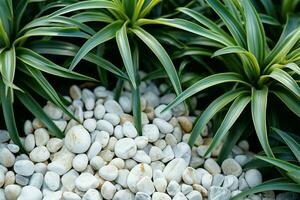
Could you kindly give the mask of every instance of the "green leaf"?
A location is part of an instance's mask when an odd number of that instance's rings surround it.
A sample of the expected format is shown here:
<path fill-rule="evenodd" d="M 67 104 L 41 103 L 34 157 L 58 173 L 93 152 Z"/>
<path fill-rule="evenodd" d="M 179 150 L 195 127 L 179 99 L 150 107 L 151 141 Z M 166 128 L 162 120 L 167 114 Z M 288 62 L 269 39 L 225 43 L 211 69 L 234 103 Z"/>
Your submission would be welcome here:
<path fill-rule="evenodd" d="M 259 185 L 252 188 L 248 189 L 237 195 L 232 198 L 231 200 L 238 200 L 242 199 L 250 194 L 258 193 L 266 191 L 278 190 L 283 191 L 293 192 L 300 193 L 300 189 L 299 184 L 294 183 L 289 180 L 285 178 L 277 178 L 279 179 L 275 179 L 267 181 Z"/>
<path fill-rule="evenodd" d="M 15 75 L 16 65 L 16 55 L 15 48 L 13 45 L 10 49 L 6 50 L 0 54 L 0 70 L 2 77 L 3 81 L 5 84 L 6 85 L 5 90 L 5 95 L 7 95 L 9 87 L 11 88 L 18 89 L 19 89 L 18 87 L 13 84 Z"/>
<path fill-rule="evenodd" d="M 264 88 L 260 90 L 253 88 L 252 87 L 251 104 L 251 109 L 253 124 L 260 143 L 264 151 L 268 156 L 273 157 L 274 157 L 270 146 L 269 143 L 268 137 L 266 120 L 267 106 L 268 89 L 269 88 L 265 87 Z"/>
<path fill-rule="evenodd" d="M 17 58 L 22 62 L 32 67 L 42 71 L 53 75 L 71 79 L 79 80 L 96 81 L 95 79 L 88 77 L 72 71 L 59 66 L 42 56 L 36 53 L 29 49 L 20 47 L 18 48 L 17 49 Z"/>
<path fill-rule="evenodd" d="M 5 87 L 0 77 L 0 92 L 1 94 L 0 96 L 2 104 L 2 108 L 5 122 L 7 130 L 8 130 L 10 137 L 10 138 L 14 143 L 20 147 L 21 152 L 25 153 L 27 151 L 25 151 L 18 132 L 16 125 L 14 114 L 13 106 L 13 102 L 11 98 L 11 91 L 8 91 L 8 95 L 1 95 L 4 94 L 5 92 Z"/>
<path fill-rule="evenodd" d="M 28 94 L 29 93 L 16 92 L 16 94 L 19 99 L 26 108 L 37 118 L 57 137 L 59 138 L 63 138 L 64 136 L 64 135 L 60 130 L 54 123 L 45 113 L 42 108 L 36 101 L 33 97 Z"/>
<path fill-rule="evenodd" d="M 299 117 L 300 117 L 300 98 L 291 93 L 287 90 L 279 89 L 277 89 L 271 92 L 274 93 L 289 109 L 291 111 Z"/>
<path fill-rule="evenodd" d="M 0 47 L 10 46 L 9 45 L 10 43 L 7 32 L 6 31 L 2 21 L 0 17 Z"/>
<path fill-rule="evenodd" d="M 102 0 L 88 0 L 90 1 L 85 1 L 72 4 L 62 8 L 50 14 L 49 17 L 53 17 L 65 14 L 76 11 L 90 9 L 103 9 L 103 8 L 107 9 L 111 9 L 115 10 L 118 9 L 112 1 Z"/>
<path fill-rule="evenodd" d="M 213 86 L 218 85 L 222 83 L 234 82 L 235 83 L 242 83 L 249 86 L 248 83 L 244 82 L 242 78 L 239 74 L 230 72 L 226 72 L 228 73 L 222 73 L 211 75 L 207 77 L 202 79 L 188 88 L 176 97 L 165 109 L 166 110 L 174 108 L 176 106 L 184 101 L 188 98 L 197 93 L 202 91 L 203 90 Z"/>
<path fill-rule="evenodd" d="M 245 117 L 241 116 L 241 119 L 238 119 L 238 120 L 233 126 L 230 130 L 225 140 L 217 160 L 218 163 L 222 163 L 225 159 L 227 159 L 231 152 L 234 147 L 238 141 L 244 133 L 250 131 L 247 129 L 249 126 L 249 120 Z"/>
<path fill-rule="evenodd" d="M 261 20 L 262 23 L 265 24 L 271 25 L 274 26 L 281 26 L 280 22 L 275 18 L 271 16 L 263 14 L 259 14 L 259 16 Z"/>
<path fill-rule="evenodd" d="M 182 7 L 184 8 L 179 8 L 178 10 L 193 18 L 194 19 L 214 32 L 219 34 L 221 35 L 228 40 L 232 40 L 232 38 L 222 29 L 214 22 L 200 13 L 188 8 Z"/>
<path fill-rule="evenodd" d="M 203 56 L 211 56 L 212 54 L 211 50 L 205 48 L 197 47 L 186 47 L 188 48 L 181 49 L 177 51 L 176 50 L 172 56 L 172 58 L 180 58 L 186 56 L 198 55 Z"/>
<path fill-rule="evenodd" d="M 85 42 L 76 55 L 73 60 L 70 67 L 71 70 L 75 68 L 75 67 L 84 56 L 94 48 L 99 45 L 115 37 L 117 31 L 120 30 L 123 24 L 122 22 L 118 21 L 108 25 L 102 29 Z"/>
<path fill-rule="evenodd" d="M 175 68 L 169 56 L 165 50 L 157 40 L 150 34 L 143 29 L 139 27 L 135 27 L 132 31 L 135 34 L 147 45 L 156 56 L 159 60 L 165 69 L 167 74 L 168 74 L 170 80 L 176 93 L 176 94 L 180 94 L 182 91 L 180 81 Z"/>
<path fill-rule="evenodd" d="M 264 29 L 262 23 L 256 10 L 252 4 L 250 0 L 243 0 L 242 3 L 244 9 L 244 13 L 246 21 L 246 27 L 247 41 L 248 49 L 257 59 L 258 61 L 261 65 L 265 57 L 265 49 L 266 39 Z"/>
<path fill-rule="evenodd" d="M 300 48 L 298 48 L 294 50 L 286 56 L 286 58 L 287 62 L 292 63 L 290 62 L 295 62 L 299 60 L 300 60 Z"/>
<path fill-rule="evenodd" d="M 292 151 L 296 157 L 298 161 L 299 163 L 300 161 L 300 146 L 298 142 L 293 139 L 293 138 L 286 133 L 276 128 L 272 128 L 273 132 L 274 131 L 282 138 Z"/>
<path fill-rule="evenodd" d="M 284 66 L 284 67 L 289 69 L 296 73 L 296 74 L 300 75 L 300 67 L 295 63 L 289 63 Z"/>
<path fill-rule="evenodd" d="M 57 41 L 53 40 L 39 40 L 41 41 L 36 41 L 32 43 L 31 42 L 30 48 L 36 52 L 42 54 L 60 55 L 65 56 L 75 56 L 79 49 L 79 47 L 75 45 L 68 42 Z M 107 60 L 90 52 L 90 53 L 86 54 L 86 55 L 83 59 L 95 64 L 99 67 L 100 67 L 114 74 L 120 78 L 123 79 L 127 80 L 128 76 L 120 69 Z"/>
<path fill-rule="evenodd" d="M 264 64 L 265 67 L 266 65 L 266 70 L 271 66 L 276 63 L 278 63 L 283 60 L 293 47 L 300 38 L 300 29 L 299 25 L 300 23 L 299 17 L 293 16 L 289 16 L 289 17 L 286 24 L 284 29 L 276 45 L 275 46 L 265 59 Z"/>
<path fill-rule="evenodd" d="M 225 93 L 213 101 L 203 112 L 200 116 L 195 123 L 189 139 L 189 146 L 193 146 L 198 137 L 202 132 L 206 125 L 213 117 L 216 114 L 228 104 L 238 97 L 245 94 L 247 92 L 244 90 L 232 90 Z"/>
<path fill-rule="evenodd" d="M 140 94 L 138 86 L 136 89 L 132 88 L 132 107 L 134 119 L 134 124 L 140 136 L 142 133 L 142 129 L 141 112 L 141 107 Z"/>
<path fill-rule="evenodd" d="M 138 19 L 141 11 L 144 4 L 145 0 L 137 0 L 137 3 L 135 7 L 135 10 L 133 11 L 132 20 L 134 22 Z"/>
<path fill-rule="evenodd" d="M 131 50 L 127 35 L 127 23 L 124 23 L 123 27 L 116 33 L 116 39 L 121 56 L 125 67 L 130 80 L 133 87 L 133 89 L 136 89 L 137 87 L 136 78 L 136 70 L 133 64 L 133 59 L 131 54 Z"/>
<path fill-rule="evenodd" d="M 47 36 L 66 37 L 83 38 L 87 39 L 90 38 L 90 35 L 85 33 L 81 31 L 76 27 L 39 27 L 41 28 L 36 28 L 28 31 L 21 36 L 17 38 L 14 42 L 15 45 L 21 42 L 22 42 L 28 38 L 34 36 Z"/>
<path fill-rule="evenodd" d="M 88 12 L 81 12 L 77 14 L 72 16 L 71 18 L 76 21 L 83 23 L 90 22 L 101 22 L 110 23 L 114 22 L 114 19 L 108 15 L 103 12 L 94 12 L 90 11 Z"/>
<path fill-rule="evenodd" d="M 291 91 L 299 98 L 300 98 L 300 88 L 295 80 L 286 72 L 281 69 L 277 68 L 275 68 L 268 76 L 274 79 L 279 82 L 285 87 Z"/>
<path fill-rule="evenodd" d="M 239 46 L 245 48 L 247 47 L 246 42 L 246 35 L 245 31 L 241 25 L 241 23 L 236 20 L 231 13 L 227 10 L 225 6 L 218 1 L 220 0 L 207 0 L 207 2 L 212 8 L 220 17 L 232 35 Z"/>
<path fill-rule="evenodd" d="M 32 68 L 28 66 L 26 66 L 27 71 L 28 71 L 37 82 L 43 89 L 54 104 L 57 106 L 66 114 L 71 118 L 77 121 L 78 121 L 74 116 L 68 109 L 55 90 L 42 74 L 41 72 L 34 68 Z"/>
<path fill-rule="evenodd" d="M 205 154 L 205 156 L 212 152 L 218 145 L 230 129 L 243 111 L 251 99 L 249 96 L 245 96 L 243 95 L 236 98 L 230 107 L 224 119 L 213 138 Z"/>
<path fill-rule="evenodd" d="M 161 18 L 154 20 L 144 19 L 140 19 L 137 24 L 140 26 L 148 24 L 160 24 L 176 28 L 193 33 L 210 39 L 224 45 L 225 46 L 233 46 L 235 45 L 234 41 L 226 39 L 223 36 L 212 31 L 204 28 L 194 23 L 187 20 L 181 19 L 175 18 L 177 19 L 168 19 Z"/>
<path fill-rule="evenodd" d="M 148 4 L 142 11 L 139 17 L 140 18 L 142 18 L 149 14 L 155 6 L 161 2 L 163 0 L 151 0 L 149 4 L 148 2 Z"/>
<path fill-rule="evenodd" d="M 246 74 L 249 79 L 252 80 L 259 76 L 260 74 L 260 69 L 259 64 L 256 58 L 252 53 L 247 51 L 241 47 L 237 46 L 230 46 L 221 49 L 217 51 L 213 54 L 213 57 L 228 54 L 235 53 L 239 55 L 243 62 L 244 63 L 245 63 L 243 67 Z"/>
<path fill-rule="evenodd" d="M 300 166 L 299 168 L 297 165 L 290 164 L 290 163 L 283 160 L 282 160 L 275 158 L 268 157 L 264 156 L 257 156 L 259 155 L 255 156 L 259 159 L 260 159 L 282 169 L 283 170 L 288 171 L 286 172 L 291 171 L 295 171 L 300 170 Z"/>

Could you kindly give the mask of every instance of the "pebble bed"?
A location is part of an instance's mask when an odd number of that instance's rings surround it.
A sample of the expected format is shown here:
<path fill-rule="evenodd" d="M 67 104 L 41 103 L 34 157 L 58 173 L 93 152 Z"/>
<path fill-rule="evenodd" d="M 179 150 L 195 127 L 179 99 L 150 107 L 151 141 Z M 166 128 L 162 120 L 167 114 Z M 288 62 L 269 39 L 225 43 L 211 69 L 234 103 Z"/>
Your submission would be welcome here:
<path fill-rule="evenodd" d="M 204 158 L 203 156 L 211 140 L 209 128 L 203 131 L 191 150 L 187 143 L 195 117 L 189 116 L 184 116 L 184 109 L 181 104 L 171 111 L 160 113 L 175 96 L 174 94 L 164 94 L 167 88 L 164 84 L 157 87 L 151 82 L 143 82 L 140 87 L 142 97 L 141 102 L 142 112 L 142 136 L 139 136 L 133 122 L 131 106 L 131 94 L 129 88 L 126 84 L 119 102 L 113 100 L 113 93 L 100 86 L 93 90 L 81 89 L 77 86 L 70 87 L 70 96 L 65 98 L 73 103 L 68 107 L 80 121 L 80 124 L 70 119 L 59 109 L 49 102 L 43 109 L 46 113 L 65 134 L 64 140 L 55 138 L 38 119 L 27 120 L 24 125 L 25 136 L 22 140 L 29 156 L 19 153 L 19 147 L 10 141 L 7 131 L 1 129 L 0 138 L 0 200 L 96 200 L 192 200 L 227 200 L 245 189 L 250 188 L 262 183 L 262 174 L 255 169 L 245 171 L 241 168 L 253 157 L 247 141 L 241 141 L 233 149 L 230 156 L 220 166 L 215 160 L 221 150 L 221 145 L 210 155 Z M 273 191 L 248 196 L 246 200 L 271 200 L 278 199 Z"/>

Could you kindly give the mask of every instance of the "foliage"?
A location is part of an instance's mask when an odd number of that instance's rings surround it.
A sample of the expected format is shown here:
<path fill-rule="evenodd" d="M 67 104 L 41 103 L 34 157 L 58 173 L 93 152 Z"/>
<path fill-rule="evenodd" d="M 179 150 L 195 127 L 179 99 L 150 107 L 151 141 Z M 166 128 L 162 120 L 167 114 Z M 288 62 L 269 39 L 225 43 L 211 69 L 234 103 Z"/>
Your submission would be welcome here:
<path fill-rule="evenodd" d="M 225 26 L 221 27 L 203 15 L 187 8 L 181 8 L 179 9 L 201 25 L 182 19 L 158 19 L 154 21 L 148 20 L 143 20 L 143 24 L 149 24 L 153 23 L 166 24 L 197 34 L 208 39 L 214 44 L 223 46 L 219 49 L 217 47 L 213 57 L 224 57 L 223 62 L 227 72 L 217 73 L 206 77 L 191 86 L 178 96 L 174 101 L 169 104 L 167 109 L 172 108 L 191 96 L 213 86 L 228 83 L 234 83 L 231 89 L 215 100 L 204 111 L 197 121 L 193 130 L 189 143 L 191 146 L 204 127 L 213 116 L 232 102 L 224 119 L 207 150 L 206 154 L 210 153 L 222 140 L 233 125 L 249 104 L 251 108 L 252 119 L 257 136 L 265 153 L 269 156 L 273 156 L 269 143 L 267 129 L 267 108 L 268 98 L 272 98 L 277 97 L 293 112 L 299 117 L 300 89 L 298 84 L 300 72 L 300 67 L 296 64 L 299 60 L 299 46 L 298 42 L 300 38 L 299 17 L 294 15 L 289 16 L 280 38 L 275 46 L 270 46 L 267 41 L 262 22 L 257 12 L 251 2 L 246 0 L 240 2 L 232 1 L 225 1 L 227 6 L 230 5 L 232 9 L 226 9 L 225 5 L 216 0 L 207 0 L 208 4 L 219 16 Z M 230 59 L 235 61 L 233 64 L 226 61 Z"/>
<path fill-rule="evenodd" d="M 31 93 L 34 92 L 46 99 L 52 102 L 59 107 L 72 118 L 73 116 L 68 110 L 65 104 L 65 100 L 58 94 L 45 77 L 43 73 L 65 78 L 77 80 L 93 81 L 94 79 L 88 77 L 64 68 L 54 63 L 45 57 L 31 50 L 28 46 L 28 41 L 43 37 L 40 41 L 48 41 L 50 37 L 55 36 L 83 37 L 88 37 L 88 35 L 78 31 L 79 23 L 67 18 L 57 18 L 53 19 L 51 26 L 45 22 L 38 24 L 26 23 L 26 17 L 24 17 L 27 10 L 31 5 L 31 1 L 23 0 L 18 1 L 6 0 L 1 0 L 0 4 L 0 70 L 1 74 L 0 81 L 1 101 L 5 122 L 12 139 L 15 143 L 22 147 L 15 121 L 14 116 L 13 104 L 15 95 L 23 103 L 25 107 L 37 117 L 41 119 L 44 124 L 58 137 L 63 137 L 63 134 L 47 116 L 43 113 L 42 109 L 31 96 Z M 65 23 L 69 27 L 64 27 Z"/>

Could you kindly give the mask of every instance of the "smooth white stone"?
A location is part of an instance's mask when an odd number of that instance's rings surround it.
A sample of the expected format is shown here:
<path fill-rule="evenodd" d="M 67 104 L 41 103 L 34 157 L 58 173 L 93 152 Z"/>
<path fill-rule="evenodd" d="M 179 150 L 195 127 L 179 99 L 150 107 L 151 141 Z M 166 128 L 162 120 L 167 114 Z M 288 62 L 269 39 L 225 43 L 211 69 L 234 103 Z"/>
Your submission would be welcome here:
<path fill-rule="evenodd" d="M 81 95 L 82 97 L 81 93 L 81 89 L 76 85 L 72 85 L 69 90 L 69 91 L 71 98 L 75 100 L 76 99 L 81 99 Z"/>
<path fill-rule="evenodd" d="M 4 147 L 0 147 L 0 164 L 1 164 L 6 167 L 12 167 L 14 164 L 16 159 L 15 158 L 14 154 L 11 153 L 8 149 Z"/>
<path fill-rule="evenodd" d="M 83 124 L 84 128 L 88 130 L 90 132 L 94 131 L 96 129 L 97 125 L 97 123 L 95 119 L 89 118 L 91 119 L 88 119 L 84 120 Z"/>
<path fill-rule="evenodd" d="M 136 144 L 138 149 L 142 149 L 146 147 L 148 143 L 148 137 L 144 136 L 139 136 L 135 138 L 135 142 Z"/>
<path fill-rule="evenodd" d="M 168 184 L 165 178 L 156 178 L 154 181 L 154 186 L 156 190 L 156 191 L 164 193 L 166 190 Z"/>
<path fill-rule="evenodd" d="M 41 188 L 43 184 L 44 177 L 42 173 L 35 173 L 31 176 L 30 180 L 29 185 L 33 186 L 39 189 L 41 189 Z"/>
<path fill-rule="evenodd" d="M 47 165 L 44 163 L 36 163 L 34 166 L 34 171 L 37 173 L 42 173 L 44 175 L 46 173 L 47 169 Z"/>
<path fill-rule="evenodd" d="M 165 139 L 167 145 L 169 145 L 173 146 L 177 144 L 177 140 L 174 135 L 169 133 L 170 134 L 166 134 Z"/>
<path fill-rule="evenodd" d="M 105 131 L 97 131 L 95 139 L 95 141 L 97 141 L 101 144 L 102 148 L 106 147 L 108 144 L 110 137 L 109 133 Z"/>
<path fill-rule="evenodd" d="M 29 156 L 32 161 L 37 162 L 43 162 L 49 159 L 50 157 L 50 153 L 46 147 L 44 146 L 39 146 L 35 148 L 30 152 Z"/>
<path fill-rule="evenodd" d="M 34 129 L 33 128 L 32 122 L 30 120 L 26 120 L 24 124 L 24 131 L 25 135 L 29 135 L 29 134 L 33 133 Z M 9 136 L 8 139 L 10 139 Z M 3 143 L 3 141 L 0 142 Z M 1 133 L 1 129 L 0 131 Z"/>
<path fill-rule="evenodd" d="M 171 124 L 164 120 L 159 118 L 155 118 L 153 121 L 153 125 L 154 123 L 158 128 L 161 133 L 165 134 L 170 133 L 172 132 L 174 128 Z"/>
<path fill-rule="evenodd" d="M 18 174 L 25 176 L 31 176 L 34 172 L 34 165 L 32 161 L 28 160 L 18 160 L 14 165 L 14 171 Z"/>
<path fill-rule="evenodd" d="M 67 126 L 67 122 L 64 120 L 55 120 L 53 121 L 56 126 L 57 126 L 63 133 L 64 131 L 65 130 Z"/>
<path fill-rule="evenodd" d="M 106 199 L 112 199 L 116 191 L 116 187 L 110 182 L 109 181 L 105 181 L 101 188 L 101 192 L 102 196 Z"/>
<path fill-rule="evenodd" d="M 181 192 L 185 195 L 189 194 L 188 193 L 192 192 L 193 188 L 191 185 L 188 185 L 183 183 L 181 186 Z"/>
<path fill-rule="evenodd" d="M 152 163 L 153 161 L 157 161 L 163 158 L 164 154 L 163 156 L 163 152 L 159 147 L 153 146 L 152 146 L 150 150 L 149 155 L 151 159 Z"/>
<path fill-rule="evenodd" d="M 123 132 L 124 136 L 131 138 L 135 138 L 138 134 L 136 129 L 132 123 L 127 121 L 123 124 Z"/>
<path fill-rule="evenodd" d="M 180 192 L 176 194 L 173 198 L 173 200 L 187 200 L 187 199 L 183 193 Z"/>
<path fill-rule="evenodd" d="M 152 197 L 152 200 L 171 200 L 171 197 L 168 195 L 164 193 L 159 192 L 155 192 Z"/>
<path fill-rule="evenodd" d="M 62 176 L 61 180 L 62 184 L 64 190 L 68 191 L 72 191 L 75 187 L 75 181 L 79 175 L 78 172 L 77 172 L 73 169 L 71 170 Z"/>
<path fill-rule="evenodd" d="M 29 178 L 21 175 L 20 174 L 16 174 L 15 179 L 16 183 L 21 186 L 25 186 L 28 185 L 29 181 Z"/>
<path fill-rule="evenodd" d="M 204 164 L 204 168 L 213 175 L 219 174 L 221 173 L 221 169 L 217 162 L 214 159 L 210 158 L 206 160 Z"/>
<path fill-rule="evenodd" d="M 89 159 L 88 158 L 86 154 L 79 154 L 75 156 L 72 162 L 72 165 L 75 170 L 79 172 L 83 172 L 86 168 L 88 164 Z"/>
<path fill-rule="evenodd" d="M 91 146 L 89 150 L 88 151 L 87 156 L 90 161 L 91 159 L 99 154 L 102 148 L 102 146 L 100 142 L 96 141 L 91 145 Z"/>
<path fill-rule="evenodd" d="M 119 102 L 121 106 L 125 113 L 130 113 L 132 109 L 131 106 L 131 102 L 130 98 L 129 98 L 126 96 L 121 96 L 119 100 Z"/>
<path fill-rule="evenodd" d="M 170 196 L 174 196 L 178 193 L 180 192 L 180 188 L 179 184 L 175 181 L 171 180 L 168 185 L 167 187 L 167 191 Z"/>
<path fill-rule="evenodd" d="M 105 120 L 100 120 L 98 121 L 97 122 L 97 130 L 101 131 L 105 131 L 109 133 L 109 135 L 112 135 L 114 130 L 114 129 L 113 125 L 109 122 Z"/>
<path fill-rule="evenodd" d="M 50 137 L 47 130 L 44 128 L 40 128 L 34 131 L 34 133 L 36 146 L 42 146 L 46 145 Z"/>
<path fill-rule="evenodd" d="M 6 197 L 6 200 L 16 200 L 20 194 L 22 189 L 19 185 L 13 184 L 12 185 L 8 185 L 6 186 L 4 191 L 5 195 L 5 198 L 2 200 L 5 200 Z"/>
<path fill-rule="evenodd" d="M 45 195 L 44 196 L 43 200 L 61 200 L 62 198 L 63 192 L 61 191 L 58 191 L 54 192 L 48 193 Z"/>
<path fill-rule="evenodd" d="M 212 183 L 212 179 L 213 179 L 212 175 L 207 173 L 208 174 L 204 174 L 202 177 L 202 181 L 200 182 L 202 182 L 202 186 L 207 189 L 209 189 Z"/>
<path fill-rule="evenodd" d="M 82 100 L 84 103 L 87 110 L 92 110 L 94 108 L 95 104 L 95 95 L 91 91 L 87 89 L 83 89 L 82 92 Z"/>
<path fill-rule="evenodd" d="M 100 182 L 99 181 L 96 177 L 89 173 L 83 172 L 85 173 L 80 174 L 80 175 L 75 181 L 75 186 L 81 191 L 88 191 L 89 189 L 93 189 L 97 188 Z"/>
<path fill-rule="evenodd" d="M 26 186 L 24 187 L 23 187 L 20 195 L 17 200 L 42 200 L 42 194 L 40 190 L 35 187 L 31 186 Z"/>
<path fill-rule="evenodd" d="M 84 195 L 82 198 L 82 200 L 102 200 L 102 197 L 99 192 L 95 189 L 89 189 Z"/>
<path fill-rule="evenodd" d="M 200 192 L 197 191 L 193 191 L 186 196 L 188 200 L 202 200 L 202 196 Z"/>
<path fill-rule="evenodd" d="M 142 135 L 147 137 L 149 142 L 154 142 L 158 140 L 159 136 L 159 130 L 157 126 L 153 124 L 147 124 L 143 126 L 142 131 Z"/>
<path fill-rule="evenodd" d="M 107 100 L 104 104 L 104 106 L 106 110 L 106 112 L 111 113 L 116 113 L 114 114 L 120 115 L 124 113 L 124 112 L 121 106 L 114 100 Z"/>
<path fill-rule="evenodd" d="M 168 106 L 164 105 L 159 105 L 161 106 L 156 107 L 154 111 L 155 112 L 155 116 L 158 118 L 162 119 L 166 121 L 169 121 L 170 120 L 172 116 L 172 112 L 169 110 L 168 110 L 164 112 L 161 112 Z"/>
<path fill-rule="evenodd" d="M 188 144 L 183 142 L 181 142 L 177 144 L 174 149 L 175 158 L 180 158 L 184 159 L 187 164 L 187 166 L 190 162 L 191 156 L 191 150 Z"/>
<path fill-rule="evenodd" d="M 175 158 L 174 152 L 171 146 L 170 145 L 166 146 L 163 150 L 163 157 L 162 162 L 165 163 L 166 163 L 170 161 Z"/>
<path fill-rule="evenodd" d="M 120 184 L 123 188 L 127 188 L 127 179 L 130 172 L 128 171 L 130 170 L 125 169 L 121 169 L 119 170 L 118 171 L 118 175 L 116 181 L 116 183 Z"/>
<path fill-rule="evenodd" d="M 12 153 L 18 153 L 20 149 L 18 145 L 14 144 L 8 144 L 7 147 Z"/>
<path fill-rule="evenodd" d="M 132 158 L 136 153 L 137 149 L 137 147 L 133 139 L 129 138 L 123 138 L 119 140 L 118 141 L 115 145 L 115 153 L 119 158 L 126 159 Z"/>
<path fill-rule="evenodd" d="M 62 110 L 61 110 L 57 107 L 51 103 L 49 101 L 46 106 L 43 108 L 44 112 L 48 115 L 48 117 L 54 120 L 58 120 L 58 119 L 62 118 L 63 114 Z"/>
<path fill-rule="evenodd" d="M 224 175 L 220 174 L 217 174 L 213 176 L 213 180 L 212 185 L 215 186 L 219 186 L 217 187 L 221 186 L 224 180 Z"/>
<path fill-rule="evenodd" d="M 72 161 L 74 157 L 74 154 L 70 152 L 67 148 L 63 147 L 59 152 L 55 153 L 53 157 L 52 162 L 48 164 L 47 169 L 50 171 L 52 171 L 60 175 L 62 175 L 69 171 L 72 167 Z"/>
<path fill-rule="evenodd" d="M 66 134 L 65 138 L 64 143 L 68 150 L 74 153 L 82 153 L 86 151 L 89 147 L 91 144 L 91 139 L 90 135 L 86 129 L 81 125 L 75 125 L 77 126 L 73 126 Z"/>
<path fill-rule="evenodd" d="M 182 175 L 182 178 L 185 183 L 190 185 L 195 184 L 200 184 L 201 182 L 201 178 L 199 174 L 195 169 L 191 167 L 187 167 L 184 171 Z"/>
<path fill-rule="evenodd" d="M 45 174 L 44 181 L 46 185 L 50 190 L 54 191 L 58 190 L 58 189 L 60 185 L 60 179 L 59 175 L 54 172 L 49 171 Z"/>
<path fill-rule="evenodd" d="M 58 138 L 51 138 L 48 142 L 46 146 L 49 152 L 52 153 L 56 153 L 63 145 L 63 140 Z"/>
<path fill-rule="evenodd" d="M 106 164 L 106 163 L 103 159 L 103 158 L 99 156 L 97 156 L 93 157 L 90 161 L 90 165 L 94 168 L 92 169 L 98 170 Z"/>
<path fill-rule="evenodd" d="M 142 192 L 138 192 L 137 194 L 136 192 L 135 199 L 133 200 L 151 200 L 151 196 L 149 194 Z"/>
<path fill-rule="evenodd" d="M 98 106 L 97 104 L 94 110 L 94 115 L 97 120 L 98 118 L 98 120 L 103 118 L 105 113 L 105 108 L 102 104 L 98 104 Z"/>
<path fill-rule="evenodd" d="M 256 186 L 262 183 L 262 175 L 258 170 L 254 169 L 249 169 L 251 170 L 246 171 L 245 175 L 245 179 L 248 184 L 251 188 Z"/>
<path fill-rule="evenodd" d="M 123 130 L 122 126 L 121 125 L 117 125 L 114 130 L 114 136 L 118 139 L 120 139 L 124 137 Z"/>
<path fill-rule="evenodd" d="M 163 172 L 168 182 L 169 181 L 174 180 L 174 181 L 179 182 L 181 181 L 181 176 L 185 169 L 186 169 L 187 165 L 184 159 L 180 158 L 175 158 L 175 159 L 168 163 L 168 164 L 165 168 Z"/>
<path fill-rule="evenodd" d="M 155 190 L 154 185 L 150 177 L 146 176 L 144 177 L 139 181 L 137 183 L 136 187 L 137 191 L 145 193 L 149 195 L 153 195 L 151 194 L 155 192 Z"/>
<path fill-rule="evenodd" d="M 233 159 L 231 158 L 227 158 L 229 159 L 224 160 L 221 166 L 222 168 L 223 173 L 226 175 L 233 175 L 237 177 L 242 173 L 242 169 L 238 162 L 237 162 Z"/>
<path fill-rule="evenodd" d="M 81 200 L 81 198 L 78 194 L 71 192 L 64 192 L 63 195 L 63 199 L 66 200 Z"/>
<path fill-rule="evenodd" d="M 1 170 L 0 172 L 0 188 L 4 185 L 5 179 L 5 175 Z"/>
<path fill-rule="evenodd" d="M 231 192 L 227 188 L 212 186 L 209 191 L 208 199 L 209 198 L 211 200 L 229 200 L 231 196 Z"/>
<path fill-rule="evenodd" d="M 130 190 L 126 189 L 124 190 L 120 190 L 116 192 L 113 198 L 113 200 L 125 200 L 123 199 L 130 200 L 136 200 L 133 193 Z"/>
<path fill-rule="evenodd" d="M 105 114 L 103 119 L 108 121 L 109 122 L 114 126 L 118 125 L 120 122 L 120 118 L 117 114 L 113 113 L 107 113 Z"/>
<path fill-rule="evenodd" d="M 138 162 L 143 163 L 150 164 L 151 162 L 151 158 L 145 153 L 146 152 L 142 150 L 138 150 L 134 156 L 133 159 Z"/>
<path fill-rule="evenodd" d="M 139 181 L 144 177 L 148 176 L 148 177 L 152 178 L 152 171 L 151 167 L 147 164 L 142 163 L 137 165 L 130 171 L 130 172 L 127 179 L 127 184 L 130 190 L 135 193 L 137 192 L 137 190 L 136 186 Z"/>
<path fill-rule="evenodd" d="M 100 168 L 99 173 L 100 176 L 107 181 L 113 181 L 117 178 L 118 174 L 118 168 L 116 166 L 112 165 L 108 165 L 106 166 L 102 166 L 104 167 Z"/>

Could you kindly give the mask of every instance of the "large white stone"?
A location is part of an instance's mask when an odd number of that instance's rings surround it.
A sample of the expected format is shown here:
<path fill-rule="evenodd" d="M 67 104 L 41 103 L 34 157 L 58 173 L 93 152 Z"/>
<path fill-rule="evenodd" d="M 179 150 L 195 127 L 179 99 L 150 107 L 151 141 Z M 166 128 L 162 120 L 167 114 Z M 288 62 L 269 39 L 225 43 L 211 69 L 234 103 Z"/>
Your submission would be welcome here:
<path fill-rule="evenodd" d="M 81 125 L 75 125 L 77 126 L 73 126 L 66 134 L 64 143 L 68 150 L 74 153 L 82 153 L 86 151 L 87 151 L 91 144 L 91 139 L 90 135 L 86 129 Z"/>
<path fill-rule="evenodd" d="M 34 172 L 34 165 L 32 161 L 28 160 L 18 160 L 14 165 L 14 171 L 19 174 L 25 176 L 31 176 Z"/>
<path fill-rule="evenodd" d="M 184 159 L 180 158 L 175 158 L 174 160 L 170 161 L 166 167 L 165 168 L 163 172 L 168 182 L 169 181 L 173 180 L 180 183 L 181 179 L 182 174 L 186 168 L 187 166 L 187 164 Z"/>
<path fill-rule="evenodd" d="M 136 153 L 137 149 L 137 147 L 134 140 L 130 138 L 123 138 L 119 140 L 118 141 L 115 145 L 115 153 L 119 158 L 126 159 L 132 158 Z"/>
<path fill-rule="evenodd" d="M 137 188 L 137 183 L 144 177 L 149 176 L 147 177 L 152 178 L 152 168 L 147 164 L 142 163 L 137 165 L 130 171 L 130 172 L 127 178 L 127 184 L 130 190 L 135 193 L 138 191 Z"/>

